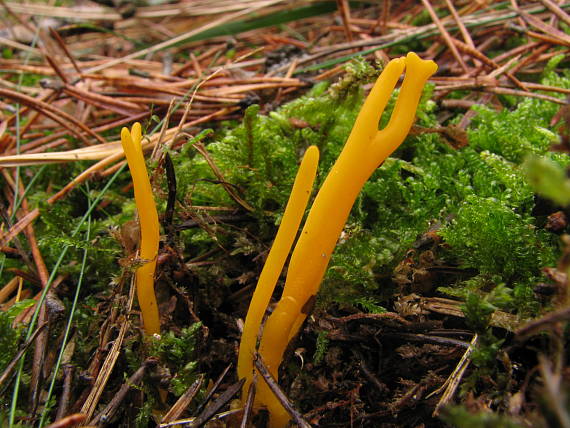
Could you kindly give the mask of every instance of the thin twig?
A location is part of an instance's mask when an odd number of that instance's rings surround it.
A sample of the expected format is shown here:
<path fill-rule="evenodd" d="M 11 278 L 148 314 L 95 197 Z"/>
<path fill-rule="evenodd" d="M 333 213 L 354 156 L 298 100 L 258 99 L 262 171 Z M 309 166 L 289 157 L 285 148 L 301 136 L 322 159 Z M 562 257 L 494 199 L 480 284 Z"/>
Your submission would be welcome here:
<path fill-rule="evenodd" d="M 267 366 L 262 359 L 261 355 L 259 353 L 255 353 L 254 358 L 254 365 L 275 396 L 287 411 L 297 425 L 303 428 L 310 428 L 310 425 L 294 407 L 283 392 L 275 379 L 269 371 Z"/>

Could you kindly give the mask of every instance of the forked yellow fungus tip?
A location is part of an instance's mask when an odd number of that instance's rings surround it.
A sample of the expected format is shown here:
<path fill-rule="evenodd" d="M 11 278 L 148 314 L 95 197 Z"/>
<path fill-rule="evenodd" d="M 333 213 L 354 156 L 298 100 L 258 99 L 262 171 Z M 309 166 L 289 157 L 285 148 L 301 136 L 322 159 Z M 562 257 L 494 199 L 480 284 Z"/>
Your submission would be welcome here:
<path fill-rule="evenodd" d="M 136 205 L 140 224 L 140 238 L 139 259 L 143 261 L 142 265 L 138 267 L 135 273 L 137 296 L 142 315 L 145 333 L 150 336 L 160 333 L 160 322 L 158 308 L 154 290 L 154 280 L 159 242 L 159 227 L 158 216 L 155 203 L 142 149 L 142 135 L 140 123 L 136 122 L 130 132 L 125 126 L 121 131 L 121 141 L 132 178 Z"/>
<path fill-rule="evenodd" d="M 405 139 L 414 121 L 418 103 L 427 79 L 437 70 L 437 65 L 432 61 L 421 60 L 414 52 L 388 62 L 363 105 L 348 139 L 342 151 L 317 194 L 291 256 L 282 297 L 265 323 L 259 347 L 259 353 L 276 380 L 284 352 L 289 342 L 297 333 L 307 315 L 305 309 L 317 293 L 332 254 L 355 200 L 363 185 L 374 171 Z M 304 204 L 293 221 L 286 222 L 287 210 L 271 250 L 279 248 L 279 256 L 269 256 L 263 269 L 246 318 L 240 349 L 238 368 L 239 377 L 247 379 L 246 385 L 250 384 L 253 374 L 253 358 L 257 336 L 262 318 L 290 248 L 304 210 Z M 264 382 L 260 379 L 257 383 L 255 406 L 269 409 L 271 427 L 285 427 L 289 420 L 289 415 Z M 384 129 L 378 130 L 379 120 L 404 69 L 405 75 L 395 107 L 388 124 Z M 295 199 L 292 192 L 288 205 Z"/>

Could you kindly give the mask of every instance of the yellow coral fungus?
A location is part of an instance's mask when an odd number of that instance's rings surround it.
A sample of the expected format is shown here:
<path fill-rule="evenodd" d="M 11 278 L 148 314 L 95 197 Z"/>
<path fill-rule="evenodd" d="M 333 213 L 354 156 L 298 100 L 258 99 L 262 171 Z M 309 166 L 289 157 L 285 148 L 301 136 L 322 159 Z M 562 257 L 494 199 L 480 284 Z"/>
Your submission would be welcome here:
<path fill-rule="evenodd" d="M 438 68 L 433 61 L 422 61 L 415 53 L 409 53 L 406 58 L 400 58 L 390 61 L 379 77 L 361 110 L 346 144 L 325 180 L 315 199 L 292 255 L 282 296 L 276 307 L 264 326 L 259 352 L 272 374 L 276 379 L 283 354 L 290 340 L 295 336 L 310 310 L 311 303 L 315 297 L 337 241 L 344 226 L 354 202 L 363 185 L 378 166 L 403 142 L 413 123 L 417 106 L 426 81 Z M 279 427 L 287 425 L 289 416 L 264 382 L 259 382 L 256 395 L 256 405 L 268 407 L 272 427 Z M 395 107 L 388 124 L 384 129 L 378 131 L 378 123 L 399 78 L 405 68 L 406 74 Z M 276 266 L 280 271 L 282 266 Z"/>
<path fill-rule="evenodd" d="M 140 225 L 140 241 L 139 258 L 143 264 L 137 268 L 135 275 L 138 302 L 141 309 L 144 328 L 147 335 L 160 334 L 160 325 L 159 314 L 154 289 L 154 280 L 159 242 L 159 224 L 157 212 L 143 154 L 141 140 L 142 140 L 141 125 L 137 122 L 132 127 L 130 132 L 126 127 L 121 130 L 121 141 L 127 160 L 133 182 L 135 199 Z"/>
<path fill-rule="evenodd" d="M 253 375 L 253 355 L 256 350 L 257 335 L 261 324 L 262 319 L 284 264 L 295 238 L 305 210 L 316 174 L 319 156 L 319 152 L 316 146 L 311 146 L 307 150 L 298 171 L 279 229 L 260 276 L 246 317 L 240 344 L 238 362 L 238 374 L 240 378 L 247 378 L 242 391 L 247 391 Z"/>

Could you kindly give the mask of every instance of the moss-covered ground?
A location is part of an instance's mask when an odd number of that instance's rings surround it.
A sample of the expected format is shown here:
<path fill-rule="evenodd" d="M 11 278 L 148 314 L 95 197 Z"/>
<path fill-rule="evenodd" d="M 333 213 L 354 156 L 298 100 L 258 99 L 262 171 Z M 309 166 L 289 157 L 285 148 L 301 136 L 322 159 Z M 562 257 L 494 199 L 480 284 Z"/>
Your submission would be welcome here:
<path fill-rule="evenodd" d="M 280 373 L 280 385 L 295 407 L 314 426 L 417 427 L 487 427 L 569 426 L 567 343 L 569 246 L 567 217 L 570 196 L 567 108 L 547 98 L 497 95 L 488 103 L 477 102 L 468 109 L 444 107 L 441 96 L 434 98 L 435 84 L 429 82 L 423 94 L 412 131 L 404 143 L 372 176 L 358 197 L 329 266 L 313 312 L 290 347 Z M 64 415 L 88 413 L 92 425 L 154 427 L 179 399 L 196 389 L 177 418 L 202 416 L 218 402 L 225 402 L 215 413 L 241 406 L 222 394 L 238 382 L 235 366 L 241 326 L 253 290 L 279 224 L 301 158 L 308 146 L 317 145 L 321 152 L 316 189 L 341 151 L 372 80 L 380 73 L 381 63 L 357 57 L 348 61 L 338 76 L 308 85 L 274 105 L 257 98 L 221 121 L 198 124 L 183 133 L 174 147 L 164 147 L 165 156 L 147 161 L 161 222 L 161 240 L 155 286 L 162 320 L 162 336 L 144 337 L 131 280 L 136 265 L 136 212 L 127 168 L 93 176 L 55 204 L 46 200 L 93 163 L 84 160 L 64 165 L 20 166 L 18 175 L 25 197 L 5 195 L 2 202 L 5 232 L 22 217 L 8 205 L 25 203 L 25 211 L 40 210 L 33 227 L 35 240 L 16 238 L 0 261 L 2 285 L 21 277 L 30 294 L 17 303 L 3 304 L 0 317 L 0 426 L 45 426 Z M 562 52 L 552 56 L 532 79 L 545 87 L 570 88 L 567 56 Z M 145 135 L 157 135 L 162 118 L 154 114 L 142 120 Z M 38 324 L 47 332 L 41 358 L 33 341 Z M 238 412 L 208 426 L 239 426 L 242 415 Z M 425 41 L 416 40 L 394 48 L 426 50 Z M 232 364 L 211 399 L 206 398 L 218 376 Z M 91 410 L 86 403 L 96 385 L 104 385 Z M 35 249 L 41 253 L 47 276 L 34 267 Z M 252 415 L 252 426 L 264 426 L 264 411 Z M 446 99 L 464 99 L 464 89 L 448 92 Z M 118 135 L 120 125 L 102 132 L 111 141 Z M 396 90 L 381 121 L 382 128 L 392 111 Z M 564 101 L 564 91 L 542 93 Z M 112 371 L 103 382 L 101 374 L 111 363 Z M 43 309 L 36 310 L 34 295 L 41 300 Z M 273 297 L 279 297 L 283 277 Z M 33 371 L 38 360 L 43 369 Z"/>

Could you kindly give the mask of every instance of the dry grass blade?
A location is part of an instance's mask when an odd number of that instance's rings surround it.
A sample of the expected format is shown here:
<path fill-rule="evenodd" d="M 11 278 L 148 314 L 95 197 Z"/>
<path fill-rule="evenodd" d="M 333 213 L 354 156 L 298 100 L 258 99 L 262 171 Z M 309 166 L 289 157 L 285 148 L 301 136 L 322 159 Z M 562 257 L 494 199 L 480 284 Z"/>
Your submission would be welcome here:
<path fill-rule="evenodd" d="M 99 403 L 102 393 L 105 388 L 119 356 L 125 335 L 129 327 L 129 323 L 124 318 L 120 324 L 119 331 L 107 356 L 90 393 L 80 411 L 87 416 L 86 420 L 90 421 Z"/>
<path fill-rule="evenodd" d="M 100 160 L 123 152 L 120 142 L 111 142 L 98 145 L 89 146 L 78 149 L 62 152 L 54 152 L 31 154 L 27 154 L 8 156 L 0 156 L 0 166 L 5 167 L 10 167 L 36 165 L 55 163 L 70 162 L 86 160 Z"/>
<path fill-rule="evenodd" d="M 81 413 L 86 414 L 86 420 L 90 421 L 99 403 L 99 401 L 114 368 L 122 348 L 125 335 L 129 328 L 130 323 L 128 322 L 127 315 L 120 315 L 116 321 L 120 325 L 118 333 L 98 375 L 89 394 L 86 399 L 81 408 Z M 133 304 L 135 292 L 134 276 L 130 288 L 127 304 L 125 310 L 127 314 L 131 311 Z"/>
<path fill-rule="evenodd" d="M 443 408 L 449 404 L 455 393 L 470 363 L 470 356 L 475 349 L 479 337 L 475 334 L 470 344 L 452 373 L 442 386 L 428 396 L 439 394 L 443 389 L 444 392 L 435 408 L 433 415 L 437 416 Z"/>
<path fill-rule="evenodd" d="M 223 24 L 261 9 L 270 6 L 277 4 L 284 0 L 269 0 L 265 2 L 261 2 L 256 5 L 240 11 L 226 15 L 196 29 L 187 32 L 166 41 L 118 59 L 109 61 L 108 62 L 97 67 L 93 67 L 85 71 L 87 73 L 92 73 L 106 69 L 131 59 L 139 58 L 182 42 L 195 35 L 212 28 L 218 27 Z"/>
<path fill-rule="evenodd" d="M 174 421 L 179 418 L 184 411 L 190 404 L 202 386 L 204 380 L 204 376 L 202 374 L 180 397 L 173 406 L 169 409 L 167 413 L 162 417 L 161 424 L 167 424 Z"/>
<path fill-rule="evenodd" d="M 253 407 L 255 396 L 256 390 L 255 390 L 257 379 L 257 375 L 254 375 L 253 381 L 250 384 L 247 393 L 247 399 L 243 411 L 243 415 L 242 420 L 240 424 L 240 428 L 247 428 Z"/>
<path fill-rule="evenodd" d="M 151 357 L 144 361 L 141 367 L 131 376 L 123 384 L 113 398 L 103 410 L 95 417 L 94 417 L 90 423 L 94 425 L 99 425 L 104 422 L 112 420 L 119 409 L 123 404 L 124 399 L 131 388 L 140 385 L 147 370 L 159 362 L 156 358 Z"/>
<path fill-rule="evenodd" d="M 517 12 L 532 26 L 540 30 L 546 34 L 550 36 L 554 37 L 558 39 L 567 45 L 570 45 L 570 36 L 563 32 L 545 23 L 541 20 L 528 13 L 524 11 L 519 9 Z"/>

